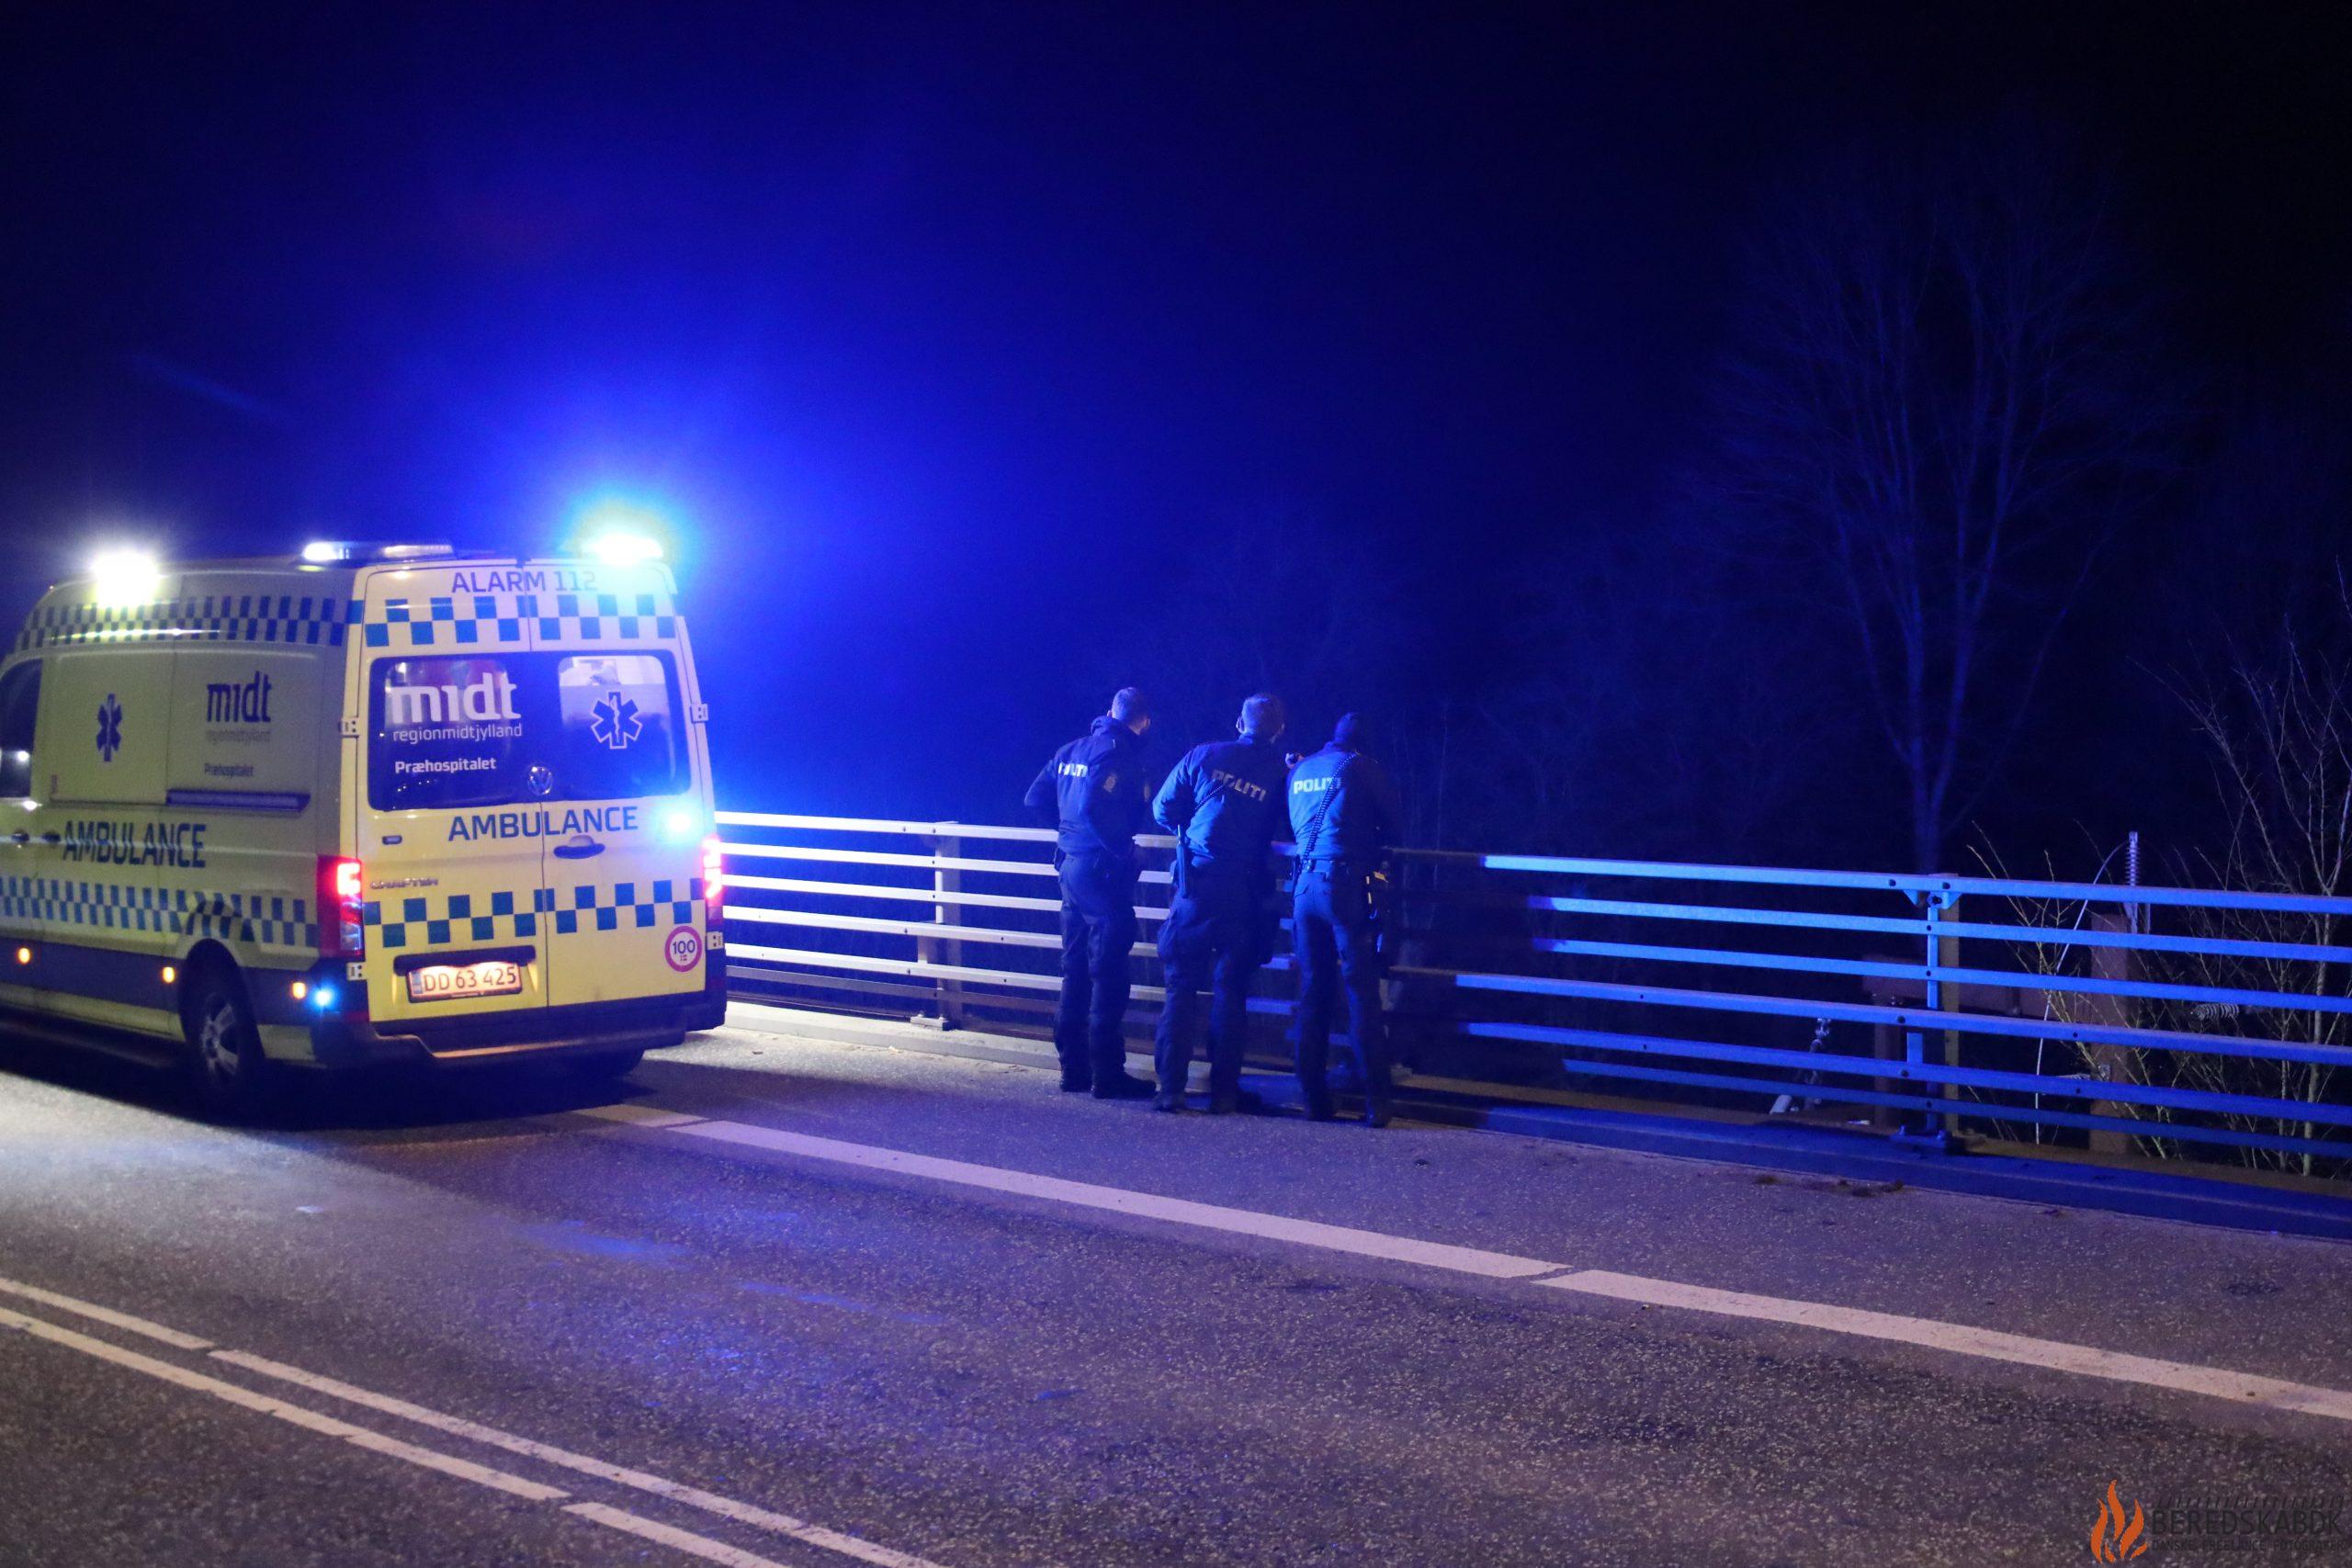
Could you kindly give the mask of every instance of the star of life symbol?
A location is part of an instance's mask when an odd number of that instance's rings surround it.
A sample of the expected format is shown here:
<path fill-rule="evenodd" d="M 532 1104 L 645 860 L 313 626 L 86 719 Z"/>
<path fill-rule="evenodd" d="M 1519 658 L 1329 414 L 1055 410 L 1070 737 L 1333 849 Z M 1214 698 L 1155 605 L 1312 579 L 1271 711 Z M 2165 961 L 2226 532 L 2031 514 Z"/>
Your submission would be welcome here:
<path fill-rule="evenodd" d="M 121 724 L 122 709 L 117 694 L 109 693 L 98 708 L 96 744 L 102 761 L 109 763 L 122 744 Z"/>
<path fill-rule="evenodd" d="M 625 694 L 613 694 L 601 698 L 592 708 L 591 726 L 592 735 L 597 743 L 616 750 L 625 749 L 641 736 L 643 722 L 638 705 Z"/>

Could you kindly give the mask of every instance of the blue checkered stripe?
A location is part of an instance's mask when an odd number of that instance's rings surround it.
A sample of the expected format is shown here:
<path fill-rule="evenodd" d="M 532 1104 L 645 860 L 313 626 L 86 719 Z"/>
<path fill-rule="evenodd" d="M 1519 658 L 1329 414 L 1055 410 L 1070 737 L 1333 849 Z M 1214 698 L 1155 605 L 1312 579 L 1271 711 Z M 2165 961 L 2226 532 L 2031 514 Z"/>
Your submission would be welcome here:
<path fill-rule="evenodd" d="M 94 930 L 221 938 L 266 947 L 316 948 L 319 935 L 306 899 L 268 894 L 244 894 L 23 875 L 0 876 L 0 918 L 40 921 Z"/>
<path fill-rule="evenodd" d="M 93 642 L 220 641 L 341 647 L 353 616 L 349 604 L 340 598 L 288 594 L 230 594 L 187 597 L 132 606 L 101 606 L 90 604 L 46 604 L 38 607 L 20 632 L 17 650 Z"/>
<path fill-rule="evenodd" d="M 361 602 L 354 602 L 352 616 L 364 622 L 364 641 L 369 649 L 402 649 L 520 646 L 530 634 L 553 641 L 669 639 L 676 636 L 678 618 L 667 594 L 523 593 L 386 599 L 378 616 L 364 616 Z"/>
<path fill-rule="evenodd" d="M 514 891 L 396 897 L 365 902 L 363 919 L 380 948 L 387 951 L 537 937 L 544 930 L 563 936 L 585 930 L 605 931 L 693 923 L 703 896 L 701 877 Z"/>

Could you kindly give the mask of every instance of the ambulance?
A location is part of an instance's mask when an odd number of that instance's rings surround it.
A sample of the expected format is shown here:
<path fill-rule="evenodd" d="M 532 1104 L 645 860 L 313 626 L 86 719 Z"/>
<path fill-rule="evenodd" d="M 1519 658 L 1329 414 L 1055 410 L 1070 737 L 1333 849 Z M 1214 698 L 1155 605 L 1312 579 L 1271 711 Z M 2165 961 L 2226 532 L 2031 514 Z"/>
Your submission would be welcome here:
<path fill-rule="evenodd" d="M 0 1033 L 13 1029 L 107 1043 L 169 1042 L 204 1105 L 232 1117 L 254 1111 L 279 1068 L 457 1064 L 546 1056 L 592 1075 L 616 1075 L 723 1017 L 721 886 L 703 704 L 670 572 L 642 547 L 566 559 L 508 558 L 437 546 L 319 544 L 285 558 L 169 564 L 119 551 L 41 598 L 0 668 Z"/>

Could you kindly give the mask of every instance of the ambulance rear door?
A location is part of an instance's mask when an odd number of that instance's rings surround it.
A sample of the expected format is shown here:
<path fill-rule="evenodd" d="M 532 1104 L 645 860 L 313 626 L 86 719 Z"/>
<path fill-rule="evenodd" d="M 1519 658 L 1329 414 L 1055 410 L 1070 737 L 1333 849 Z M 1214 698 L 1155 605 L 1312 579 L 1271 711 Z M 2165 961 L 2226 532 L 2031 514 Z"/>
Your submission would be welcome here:
<path fill-rule="evenodd" d="M 352 837 L 365 878 L 366 979 L 370 1013 L 379 1027 L 457 1023 L 546 1009 L 551 995 L 547 942 L 546 803 L 554 787 L 545 759 L 554 714 L 533 647 L 537 600 L 530 570 L 511 563 L 380 569 L 362 576 L 358 611 L 360 759 Z"/>
<path fill-rule="evenodd" d="M 554 778 L 546 866 L 554 906 L 543 940 L 552 956 L 550 999 L 561 1007 L 685 996 L 704 989 L 707 940 L 702 880 L 702 840 L 712 831 L 692 665 L 666 570 L 648 566 L 580 568 L 581 590 L 562 595 L 533 629 L 543 677 L 553 695 L 555 745 L 547 759 Z"/>

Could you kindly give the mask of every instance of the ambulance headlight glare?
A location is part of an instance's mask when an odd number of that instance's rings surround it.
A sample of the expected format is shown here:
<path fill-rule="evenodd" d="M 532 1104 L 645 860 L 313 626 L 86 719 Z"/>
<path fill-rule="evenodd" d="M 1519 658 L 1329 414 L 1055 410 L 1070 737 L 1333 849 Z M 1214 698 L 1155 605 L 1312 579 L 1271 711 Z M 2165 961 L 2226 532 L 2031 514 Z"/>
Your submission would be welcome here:
<path fill-rule="evenodd" d="M 312 988 L 309 998 L 313 1008 L 322 1011 L 334 1009 L 339 997 L 339 987 L 331 984 L 322 984 Z"/>
<path fill-rule="evenodd" d="M 665 841 L 683 842 L 701 837 L 705 829 L 701 813 L 692 808 L 680 807 L 668 809 L 661 817 L 661 830 Z"/>
<path fill-rule="evenodd" d="M 158 558 L 150 551 L 134 548 L 111 548 L 98 552 L 92 559 L 90 569 L 97 602 L 103 606 L 119 606 L 148 604 L 157 597 L 163 573 Z"/>

